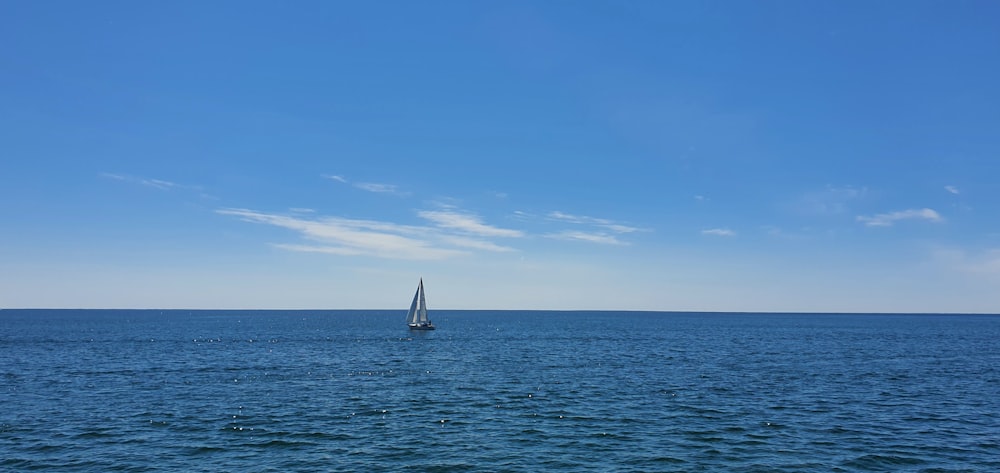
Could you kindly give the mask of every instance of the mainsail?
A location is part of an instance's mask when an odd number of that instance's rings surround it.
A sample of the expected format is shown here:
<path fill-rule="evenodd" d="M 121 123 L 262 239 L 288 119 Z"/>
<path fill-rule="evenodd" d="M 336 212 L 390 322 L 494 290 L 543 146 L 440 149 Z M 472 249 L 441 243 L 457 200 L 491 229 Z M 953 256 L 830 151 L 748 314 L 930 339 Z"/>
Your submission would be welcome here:
<path fill-rule="evenodd" d="M 417 321 L 419 323 L 427 323 L 428 321 L 426 302 L 425 298 L 425 294 L 421 278 L 420 282 L 418 286 L 419 300 L 419 305 Z"/>

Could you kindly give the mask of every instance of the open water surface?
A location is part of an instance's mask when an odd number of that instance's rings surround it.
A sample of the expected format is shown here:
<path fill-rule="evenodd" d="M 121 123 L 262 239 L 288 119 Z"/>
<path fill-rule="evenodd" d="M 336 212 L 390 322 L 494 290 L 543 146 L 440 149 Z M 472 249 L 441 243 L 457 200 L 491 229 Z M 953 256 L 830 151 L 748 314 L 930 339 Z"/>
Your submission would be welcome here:
<path fill-rule="evenodd" d="M 408 332 L 401 311 L 133 311 L 9 310 L 0 311 L 0 471 L 107 472 L 205 471 L 304 472 L 330 471 L 545 472 L 781 472 L 839 471 L 1000 472 L 1000 317 L 948 315 L 708 314 L 619 312 L 433 311 L 437 332 Z"/>

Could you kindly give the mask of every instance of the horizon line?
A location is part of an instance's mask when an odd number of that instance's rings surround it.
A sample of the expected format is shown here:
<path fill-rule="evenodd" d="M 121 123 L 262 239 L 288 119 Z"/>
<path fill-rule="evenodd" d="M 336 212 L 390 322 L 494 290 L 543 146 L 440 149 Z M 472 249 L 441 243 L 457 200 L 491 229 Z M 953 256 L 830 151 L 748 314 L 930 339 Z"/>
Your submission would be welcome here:
<path fill-rule="evenodd" d="M 429 312 L 584 312 L 591 313 L 614 312 L 644 313 L 682 314 L 775 315 L 969 315 L 1000 316 L 1000 312 L 900 312 L 830 311 L 749 311 L 675 310 L 631 309 L 434 309 Z M 0 311 L 126 311 L 165 311 L 178 312 L 182 311 L 197 312 L 221 311 L 230 312 L 314 312 L 318 311 L 341 312 L 359 311 L 374 312 L 390 312 L 395 311 L 406 312 L 405 308 L 380 309 L 376 308 L 345 308 L 341 309 L 325 308 L 297 308 L 293 309 L 283 308 L 216 308 L 212 309 L 198 308 L 87 308 L 20 307 L 20 308 L 11 307 L 9 308 L 0 308 Z"/>

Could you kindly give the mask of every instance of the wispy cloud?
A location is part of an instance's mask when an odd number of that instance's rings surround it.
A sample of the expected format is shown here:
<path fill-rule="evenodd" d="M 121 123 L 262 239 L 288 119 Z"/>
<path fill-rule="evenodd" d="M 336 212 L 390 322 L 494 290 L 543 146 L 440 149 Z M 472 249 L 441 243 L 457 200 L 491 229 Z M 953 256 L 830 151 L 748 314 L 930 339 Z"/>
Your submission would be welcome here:
<path fill-rule="evenodd" d="M 441 240 L 457 247 L 496 252 L 512 252 L 517 250 L 511 247 L 503 246 L 492 242 L 473 238 L 458 236 L 443 236 Z"/>
<path fill-rule="evenodd" d="M 397 194 L 403 194 L 399 190 L 397 186 L 389 184 L 371 183 L 358 183 L 353 185 L 356 187 L 363 190 L 376 193 Z"/>
<path fill-rule="evenodd" d="M 952 194 L 959 194 L 960 192 L 958 188 L 954 186 L 950 185 L 948 185 L 943 188 L 947 191 Z"/>
<path fill-rule="evenodd" d="M 499 229 L 480 223 L 479 227 L 459 224 L 455 227 L 402 225 L 388 222 L 332 217 L 315 217 L 275 214 L 243 209 L 217 209 L 218 214 L 238 217 L 244 221 L 284 228 L 298 233 L 300 237 L 312 243 L 276 243 L 275 247 L 291 251 L 322 253 L 347 256 L 364 255 L 390 259 L 425 260 L 445 259 L 469 254 L 474 250 L 497 252 L 509 252 L 515 249 L 478 238 L 474 236 L 521 236 L 522 232 Z M 466 232 L 470 228 L 479 232 Z"/>
<path fill-rule="evenodd" d="M 543 234 L 543 237 L 567 241 L 576 241 L 610 245 L 627 245 L 628 243 L 619 239 L 616 235 L 628 234 L 642 230 L 638 228 L 617 223 L 609 219 L 571 214 L 560 211 L 552 211 L 545 215 L 546 220 L 560 224 L 584 227 L 583 231 L 575 228 Z M 524 218 L 529 217 L 529 214 L 520 212 L 515 215 Z"/>
<path fill-rule="evenodd" d="M 536 218 L 534 214 L 518 210 L 512 213 L 512 218 L 523 221 Z"/>
<path fill-rule="evenodd" d="M 343 183 L 347 183 L 348 181 L 343 177 L 339 175 L 322 175 L 322 177 L 328 179 Z"/>
<path fill-rule="evenodd" d="M 100 174 L 101 177 L 145 186 L 162 190 L 168 190 L 181 187 L 180 185 L 173 182 L 163 180 L 142 178 L 134 176 L 104 172 Z"/>
<path fill-rule="evenodd" d="M 574 223 L 592 223 L 595 219 L 588 217 L 577 216 L 565 213 L 558 211 L 553 211 L 548 214 L 551 218 L 555 219 L 569 222 Z"/>
<path fill-rule="evenodd" d="M 591 233 L 579 231 L 564 231 L 562 232 L 546 234 L 545 237 L 555 239 L 573 241 L 579 241 L 602 244 L 613 245 L 625 245 L 628 244 L 616 238 L 615 236 L 601 233 Z"/>
<path fill-rule="evenodd" d="M 482 223 L 481 219 L 475 215 L 449 210 L 438 210 L 436 211 L 422 211 L 418 212 L 419 216 L 434 223 L 438 227 L 475 235 L 497 237 L 511 237 L 513 238 L 525 236 L 523 232 L 518 230 L 506 229 L 496 227 Z"/>
<path fill-rule="evenodd" d="M 392 184 L 365 182 L 352 182 L 340 175 L 330 175 L 326 174 L 321 176 L 321 177 L 352 186 L 356 188 L 370 192 L 403 196 L 409 195 L 408 193 L 400 190 L 397 186 Z"/>
<path fill-rule="evenodd" d="M 616 233 L 631 233 L 640 230 L 637 228 L 619 224 L 607 219 L 575 215 L 557 211 L 551 211 L 548 215 L 551 219 L 568 223 L 590 225 L 601 227 Z"/>
<path fill-rule="evenodd" d="M 858 216 L 856 220 L 863 223 L 867 226 L 891 226 L 895 223 L 902 220 L 922 220 L 932 222 L 942 222 L 943 220 L 939 213 L 932 209 L 926 208 L 921 209 L 911 209 L 887 213 L 877 214 L 873 216 Z"/>
<path fill-rule="evenodd" d="M 363 251 L 356 249 L 347 247 L 327 246 L 316 246 L 296 244 L 272 244 L 273 247 L 290 251 L 330 254 L 344 256 L 355 256 L 365 254 Z"/>
<path fill-rule="evenodd" d="M 701 230 L 701 234 L 706 235 L 710 235 L 726 237 L 731 237 L 736 236 L 735 232 L 727 228 L 716 228 L 712 229 Z"/>
<path fill-rule="evenodd" d="M 159 179 L 146 178 L 123 174 L 104 172 L 99 174 L 101 178 L 113 180 L 163 191 L 182 193 L 184 196 L 189 196 L 193 193 L 202 199 L 213 200 L 220 200 L 217 196 L 206 193 L 202 186 L 188 185 L 178 183 Z"/>

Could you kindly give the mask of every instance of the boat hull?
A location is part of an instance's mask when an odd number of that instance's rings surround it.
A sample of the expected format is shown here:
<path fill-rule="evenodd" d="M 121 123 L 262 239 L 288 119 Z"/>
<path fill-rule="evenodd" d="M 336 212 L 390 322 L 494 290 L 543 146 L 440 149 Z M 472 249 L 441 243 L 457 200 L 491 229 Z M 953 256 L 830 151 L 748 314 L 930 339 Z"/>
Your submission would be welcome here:
<path fill-rule="evenodd" d="M 435 330 L 435 328 L 433 324 L 409 324 L 409 329 L 412 330 Z"/>

